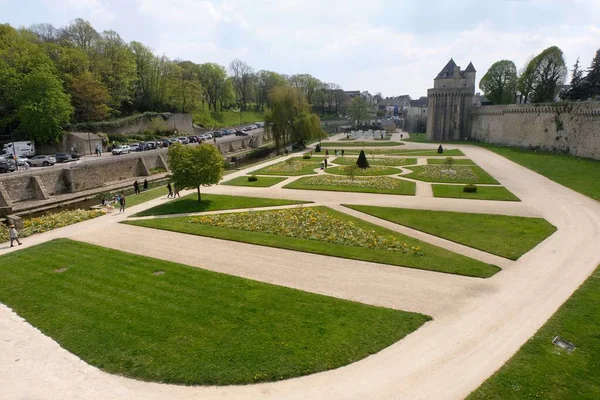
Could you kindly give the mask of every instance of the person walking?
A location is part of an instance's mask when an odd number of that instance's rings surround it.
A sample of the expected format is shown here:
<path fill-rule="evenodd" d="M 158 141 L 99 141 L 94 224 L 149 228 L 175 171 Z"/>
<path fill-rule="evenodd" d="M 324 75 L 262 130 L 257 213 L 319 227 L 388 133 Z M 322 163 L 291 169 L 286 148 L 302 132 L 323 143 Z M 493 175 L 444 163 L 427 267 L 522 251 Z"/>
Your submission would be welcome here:
<path fill-rule="evenodd" d="M 324 165 L 325 169 L 327 169 L 328 163 L 327 158 L 325 158 L 324 161 Z"/>
<path fill-rule="evenodd" d="M 148 189 L 148 182 L 146 178 L 143 183 L 143 190 L 146 192 Z"/>
<path fill-rule="evenodd" d="M 134 190 L 134 194 L 136 194 L 136 195 L 140 193 L 139 186 L 139 184 L 137 180 L 135 180 L 133 184 Z"/>
<path fill-rule="evenodd" d="M 120 197 L 119 203 L 120 205 L 120 212 L 124 212 L 125 211 L 126 203 L 125 195 L 123 193 Z"/>
<path fill-rule="evenodd" d="M 343 148 L 341 151 L 341 156 L 344 157 L 344 153 L 345 151 Z"/>
<path fill-rule="evenodd" d="M 13 244 L 15 241 L 19 244 L 17 245 L 21 245 L 23 244 L 19 241 L 18 234 L 19 236 L 18 232 L 13 224 L 11 224 L 9 229 L 10 247 L 14 247 L 14 244 Z"/>
<path fill-rule="evenodd" d="M 169 198 L 173 197 L 172 187 L 170 182 L 167 184 L 168 194 L 167 198 Z"/>
<path fill-rule="evenodd" d="M 174 191 L 173 198 L 178 197 L 180 197 L 179 190 L 180 189 L 176 186 L 174 186 Z"/>
<path fill-rule="evenodd" d="M 328 150 L 327 148 L 326 150 L 326 156 L 328 156 L 329 155 Z"/>

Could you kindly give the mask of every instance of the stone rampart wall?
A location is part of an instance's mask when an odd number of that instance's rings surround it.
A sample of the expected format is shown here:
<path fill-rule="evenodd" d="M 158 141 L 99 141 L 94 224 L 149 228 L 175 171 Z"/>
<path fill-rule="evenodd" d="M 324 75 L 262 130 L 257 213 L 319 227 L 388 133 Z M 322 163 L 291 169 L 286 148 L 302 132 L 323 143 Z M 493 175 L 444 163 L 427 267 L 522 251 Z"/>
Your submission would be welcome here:
<path fill-rule="evenodd" d="M 471 109 L 471 121 L 470 138 L 490 143 L 511 146 L 539 148 L 544 150 L 564 152 L 576 156 L 589 158 L 600 159 L 600 102 L 592 101 L 576 103 L 556 103 L 527 105 L 484 106 Z"/>

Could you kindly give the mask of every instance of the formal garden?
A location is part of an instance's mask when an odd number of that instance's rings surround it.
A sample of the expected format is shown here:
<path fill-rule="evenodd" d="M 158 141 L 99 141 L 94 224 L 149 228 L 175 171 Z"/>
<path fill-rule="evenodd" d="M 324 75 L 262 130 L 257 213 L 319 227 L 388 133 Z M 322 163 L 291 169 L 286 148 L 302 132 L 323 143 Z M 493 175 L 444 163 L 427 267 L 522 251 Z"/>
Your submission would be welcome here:
<path fill-rule="evenodd" d="M 351 176 L 379 176 L 399 174 L 401 170 L 393 167 L 381 166 L 371 166 L 368 168 L 360 168 L 355 165 L 347 165 L 349 166 L 329 167 L 324 171 L 329 174 Z"/>
<path fill-rule="evenodd" d="M 311 157 L 307 158 L 290 158 L 284 161 L 265 167 L 253 172 L 256 175 L 271 175 L 294 176 L 313 174 L 317 173 L 314 170 L 319 168 L 324 158 L 316 157 Z"/>
<path fill-rule="evenodd" d="M 500 183 L 479 166 L 459 165 L 431 164 L 433 165 L 413 166 L 406 168 L 413 172 L 403 175 L 405 177 L 428 182 L 476 184 L 498 184 Z"/>
<path fill-rule="evenodd" d="M 293 189 L 351 192 L 402 195 L 415 195 L 416 189 L 416 184 L 412 182 L 385 176 L 369 177 L 357 176 L 353 178 L 346 175 L 335 175 L 324 174 L 312 177 L 304 177 L 296 180 L 284 186 L 284 188 Z"/>
<path fill-rule="evenodd" d="M 372 156 L 368 158 L 369 164 L 375 166 L 397 166 L 412 165 L 417 163 L 417 159 L 415 158 L 388 157 L 378 157 Z M 338 165 L 355 165 L 359 159 L 357 157 L 336 157 L 332 162 Z"/>
<path fill-rule="evenodd" d="M 337 147 L 341 148 L 350 147 L 380 147 L 384 146 L 386 147 L 397 146 L 401 146 L 405 144 L 401 142 L 394 142 L 385 140 L 375 141 L 369 141 L 351 140 L 348 141 L 333 141 L 334 142 L 327 141 L 323 141 L 321 144 L 322 147 L 328 147 L 326 148 Z"/>
<path fill-rule="evenodd" d="M 284 177 L 268 176 L 263 176 L 249 175 L 247 176 L 241 176 L 221 183 L 219 184 L 233 186 L 258 187 L 270 187 L 282 182 L 288 179 Z"/>

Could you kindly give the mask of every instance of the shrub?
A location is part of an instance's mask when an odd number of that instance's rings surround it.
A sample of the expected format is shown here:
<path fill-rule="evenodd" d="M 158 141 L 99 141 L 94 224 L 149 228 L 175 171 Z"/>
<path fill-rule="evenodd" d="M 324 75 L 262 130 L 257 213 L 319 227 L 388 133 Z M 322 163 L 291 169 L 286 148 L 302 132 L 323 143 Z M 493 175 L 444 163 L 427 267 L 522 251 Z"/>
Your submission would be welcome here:
<path fill-rule="evenodd" d="M 317 144 L 315 150 L 316 153 L 320 153 L 321 151 L 321 145 L 319 144 Z"/>
<path fill-rule="evenodd" d="M 364 151 L 365 150 L 361 150 L 356 164 L 359 168 L 364 169 L 365 169 L 369 168 L 369 164 L 365 154 Z"/>
<path fill-rule="evenodd" d="M 476 193 L 477 191 L 477 186 L 474 184 L 469 184 L 465 186 L 464 185 L 463 192 L 470 193 Z"/>
<path fill-rule="evenodd" d="M 258 177 L 256 175 L 252 175 L 248 177 L 248 182 L 254 182 L 258 181 Z"/>
<path fill-rule="evenodd" d="M 443 150 L 444 152 L 442 145 L 439 145 L 437 152 L 439 154 L 443 154 Z"/>
<path fill-rule="evenodd" d="M 304 154 L 303 157 L 303 159 L 311 159 L 311 155 L 309 154 Z"/>

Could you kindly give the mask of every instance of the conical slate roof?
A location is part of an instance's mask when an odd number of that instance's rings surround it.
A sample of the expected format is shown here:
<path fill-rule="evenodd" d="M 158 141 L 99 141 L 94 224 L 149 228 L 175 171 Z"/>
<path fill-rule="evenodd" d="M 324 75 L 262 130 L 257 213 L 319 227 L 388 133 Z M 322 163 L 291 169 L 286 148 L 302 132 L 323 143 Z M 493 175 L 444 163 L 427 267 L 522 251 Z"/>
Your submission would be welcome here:
<path fill-rule="evenodd" d="M 451 58 L 449 62 L 446 65 L 440 72 L 436 78 L 436 79 L 441 78 L 445 78 L 452 77 L 454 73 L 454 70 L 457 66 L 453 59 Z"/>
<path fill-rule="evenodd" d="M 464 72 L 477 72 L 472 63 L 471 61 Z"/>

